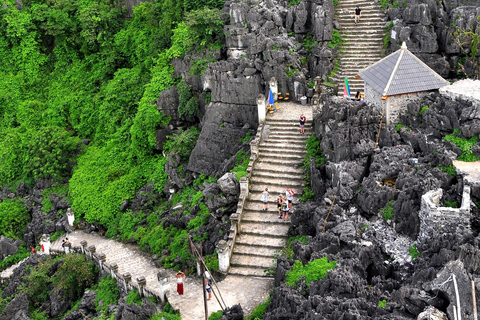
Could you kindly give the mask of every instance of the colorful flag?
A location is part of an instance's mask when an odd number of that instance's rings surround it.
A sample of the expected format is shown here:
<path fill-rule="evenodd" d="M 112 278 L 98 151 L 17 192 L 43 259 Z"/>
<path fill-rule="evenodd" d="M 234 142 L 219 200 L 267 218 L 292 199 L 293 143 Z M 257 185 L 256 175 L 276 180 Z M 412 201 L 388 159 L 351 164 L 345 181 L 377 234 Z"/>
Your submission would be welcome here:
<path fill-rule="evenodd" d="M 269 104 L 273 106 L 274 104 L 274 99 L 271 87 L 269 90 Z"/>
<path fill-rule="evenodd" d="M 351 95 L 349 86 L 348 82 L 348 78 L 345 77 L 345 87 L 346 91 L 348 94 L 349 97 Z"/>

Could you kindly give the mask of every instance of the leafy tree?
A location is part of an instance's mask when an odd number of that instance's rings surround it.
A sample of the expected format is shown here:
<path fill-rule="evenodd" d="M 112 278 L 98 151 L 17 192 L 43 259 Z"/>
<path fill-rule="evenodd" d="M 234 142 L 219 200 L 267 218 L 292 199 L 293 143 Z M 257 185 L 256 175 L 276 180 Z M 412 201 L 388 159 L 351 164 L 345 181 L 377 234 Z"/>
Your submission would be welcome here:
<path fill-rule="evenodd" d="M 12 238 L 22 238 L 24 230 L 28 223 L 30 219 L 30 217 L 26 208 L 20 200 L 5 199 L 3 202 L 0 202 L 0 234 Z"/>

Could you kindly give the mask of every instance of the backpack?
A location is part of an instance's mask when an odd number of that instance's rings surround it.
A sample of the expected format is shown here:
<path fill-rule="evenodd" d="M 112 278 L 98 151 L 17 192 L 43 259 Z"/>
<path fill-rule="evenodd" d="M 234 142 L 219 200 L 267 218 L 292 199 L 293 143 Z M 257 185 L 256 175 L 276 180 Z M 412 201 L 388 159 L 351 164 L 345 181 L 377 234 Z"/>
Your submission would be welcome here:
<path fill-rule="evenodd" d="M 293 189 L 289 189 L 289 192 L 293 197 L 295 194 Z"/>
<path fill-rule="evenodd" d="M 286 200 L 284 203 L 283 201 L 282 207 L 282 211 L 289 211 L 288 203 Z"/>

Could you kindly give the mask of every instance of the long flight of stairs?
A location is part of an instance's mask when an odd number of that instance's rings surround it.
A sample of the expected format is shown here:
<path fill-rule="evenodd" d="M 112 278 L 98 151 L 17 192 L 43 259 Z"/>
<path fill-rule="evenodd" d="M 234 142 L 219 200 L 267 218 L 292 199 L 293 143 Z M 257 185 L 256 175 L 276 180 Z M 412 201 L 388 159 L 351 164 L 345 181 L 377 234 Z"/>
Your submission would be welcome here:
<path fill-rule="evenodd" d="M 249 194 L 245 206 L 241 226 L 241 232 L 237 237 L 231 260 L 230 274 L 249 276 L 271 276 L 265 270 L 276 265 L 275 256 L 286 244 L 287 234 L 290 223 L 277 218 L 277 199 L 280 194 L 284 195 L 286 187 L 290 187 L 295 191 L 294 204 L 302 194 L 304 183 L 304 171 L 301 166 L 306 152 L 305 144 L 306 140 L 312 133 L 312 122 L 308 120 L 305 126 L 305 134 L 300 134 L 298 120 L 267 119 L 266 124 L 269 128 L 268 138 L 259 145 L 259 156 L 251 178 Z M 266 187 L 270 193 L 268 211 L 262 211 L 263 205 L 260 199 L 261 194 Z"/>
<path fill-rule="evenodd" d="M 357 91 L 364 92 L 363 80 L 355 78 L 355 74 L 383 58 L 383 40 L 386 32 L 385 28 L 384 13 L 379 4 L 371 0 L 339 0 L 339 4 L 335 8 L 335 15 L 339 25 L 339 30 L 344 42 L 339 53 L 339 69 L 332 80 L 339 85 L 339 95 L 343 97 L 343 83 L 346 76 L 348 79 L 352 97 Z M 353 15 L 356 5 L 362 9 L 360 22 L 355 26 Z"/>

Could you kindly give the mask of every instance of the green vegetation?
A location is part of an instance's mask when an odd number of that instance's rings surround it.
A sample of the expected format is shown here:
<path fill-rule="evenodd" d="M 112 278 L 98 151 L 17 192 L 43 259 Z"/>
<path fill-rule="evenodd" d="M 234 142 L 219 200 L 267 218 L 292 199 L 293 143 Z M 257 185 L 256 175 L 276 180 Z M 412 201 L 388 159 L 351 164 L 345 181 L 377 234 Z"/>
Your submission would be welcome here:
<path fill-rule="evenodd" d="M 327 84 L 334 86 L 335 84 L 331 82 L 330 83 L 330 79 L 334 77 L 340 68 L 340 63 L 338 59 L 337 58 L 334 62 L 334 67 L 331 72 L 327 77 L 327 78 L 329 81 L 324 82 Z"/>
<path fill-rule="evenodd" d="M 378 307 L 385 308 L 387 303 L 386 300 L 382 300 L 378 302 Z"/>
<path fill-rule="evenodd" d="M 400 130 L 405 126 L 402 124 L 397 124 L 395 127 L 396 131 L 399 132 L 400 132 Z"/>
<path fill-rule="evenodd" d="M 0 234 L 10 238 L 19 239 L 23 237 L 24 230 L 30 219 L 27 209 L 22 203 L 21 199 L 4 199 L 3 202 L 0 202 Z"/>
<path fill-rule="evenodd" d="M 299 200 L 302 202 L 310 201 L 314 200 L 314 194 L 311 189 L 310 182 L 309 170 L 308 169 L 310 165 L 310 159 L 313 158 L 316 166 L 325 164 L 325 159 L 323 151 L 320 147 L 320 142 L 315 136 L 311 136 L 306 140 L 306 144 L 307 152 L 304 158 L 302 166 L 306 171 L 306 175 L 305 179 L 306 183 L 304 187 L 303 193 Z"/>
<path fill-rule="evenodd" d="M 444 200 L 443 202 L 445 207 L 455 208 L 459 208 L 458 202 L 455 200 Z"/>
<path fill-rule="evenodd" d="M 229 172 L 231 172 L 235 173 L 238 180 L 243 177 L 247 176 L 248 173 L 247 170 L 250 159 L 250 154 L 244 151 L 240 151 L 236 153 L 236 158 L 235 167 Z"/>
<path fill-rule="evenodd" d="M 439 169 L 447 173 L 453 178 L 457 177 L 456 176 L 456 170 L 454 166 L 452 165 L 448 166 L 442 166 L 436 167 Z"/>
<path fill-rule="evenodd" d="M 334 6 L 338 6 L 339 4 L 339 0 L 333 0 L 333 4 Z"/>
<path fill-rule="evenodd" d="M 462 153 L 457 159 L 461 161 L 472 162 L 477 161 L 480 159 L 472 153 L 472 147 L 476 144 L 478 140 L 478 136 L 475 136 L 469 139 L 462 138 L 461 133 L 459 129 L 455 129 L 453 133 L 446 136 L 443 139 L 450 142 L 460 148 Z"/>
<path fill-rule="evenodd" d="M 388 33 L 393 27 L 393 21 L 390 21 L 389 23 L 385 28 Z"/>
<path fill-rule="evenodd" d="M 222 311 L 218 311 L 216 312 L 212 312 L 208 319 L 209 320 L 221 320 L 222 316 L 223 316 L 223 312 Z"/>
<path fill-rule="evenodd" d="M 420 117 L 424 112 L 428 110 L 430 108 L 427 106 L 425 106 L 421 108 L 419 112 Z"/>
<path fill-rule="evenodd" d="M 361 227 L 361 231 L 364 231 L 370 227 L 370 225 L 365 225 Z"/>
<path fill-rule="evenodd" d="M 262 303 L 255 307 L 250 316 L 249 316 L 244 319 L 249 320 L 256 320 L 263 319 L 266 309 L 270 303 L 270 297 L 269 295 L 265 302 Z"/>
<path fill-rule="evenodd" d="M 13 255 L 11 255 L 0 261 L 0 271 L 2 271 L 26 258 L 30 255 L 30 250 L 26 249 L 23 245 L 21 245 L 17 254 Z"/>
<path fill-rule="evenodd" d="M 101 279 L 97 285 L 95 290 L 97 295 L 95 302 L 97 311 L 101 310 L 106 311 L 109 304 L 113 304 L 117 303 L 117 302 L 120 297 L 119 290 L 117 286 L 116 280 L 108 276 L 106 276 Z"/>
<path fill-rule="evenodd" d="M 138 290 L 133 290 L 131 291 L 130 291 L 125 299 L 125 300 L 128 304 L 132 304 L 134 303 L 141 307 L 142 303 L 142 299 Z"/>
<path fill-rule="evenodd" d="M 191 87 L 182 80 L 177 86 L 178 90 L 179 98 L 178 113 L 179 117 L 189 117 L 196 116 L 198 112 L 198 98 L 193 96 L 191 92 Z"/>
<path fill-rule="evenodd" d="M 386 222 L 394 217 L 394 211 L 392 206 L 395 202 L 395 200 L 392 200 L 388 202 L 388 203 L 384 208 L 380 209 L 381 214 L 385 221 Z"/>
<path fill-rule="evenodd" d="M 315 39 L 314 41 L 313 35 L 309 32 L 308 31 L 307 35 L 303 41 L 302 44 L 304 48 L 310 55 L 312 48 L 314 48 L 318 43 Z"/>
<path fill-rule="evenodd" d="M 33 307 L 39 307 L 48 299 L 49 293 L 53 290 L 57 291 L 62 290 L 67 298 L 76 300 L 82 296 L 85 289 L 93 285 L 97 271 L 93 263 L 85 261 L 85 257 L 82 255 L 71 254 L 53 259 L 49 259 L 32 268 L 30 274 L 25 278 L 26 282 L 22 284 L 20 290 L 26 293 Z M 53 275 L 50 274 L 53 264 L 60 260 L 61 262 Z"/>
<path fill-rule="evenodd" d="M 409 247 L 408 251 L 411 257 L 412 257 L 412 261 L 416 258 L 420 257 L 421 255 L 422 254 L 418 251 L 417 246 L 418 245 L 414 244 L 410 247 Z"/>
<path fill-rule="evenodd" d="M 338 47 L 342 45 L 344 41 L 340 33 L 337 29 L 334 29 L 332 33 L 332 40 L 328 43 L 328 47 L 331 48 L 333 48 Z"/>
<path fill-rule="evenodd" d="M 287 3 L 287 7 L 290 7 L 298 4 L 301 3 L 301 0 L 291 0 Z"/>
<path fill-rule="evenodd" d="M 386 33 L 384 38 L 383 40 L 384 46 L 383 44 L 384 49 L 388 49 L 390 41 L 390 33 Z"/>
<path fill-rule="evenodd" d="M 328 270 L 330 270 L 334 268 L 337 262 L 334 260 L 329 263 L 327 257 L 322 257 L 324 258 L 314 260 L 307 263 L 305 266 L 298 260 L 294 261 L 294 267 L 286 273 L 286 284 L 287 284 L 295 288 L 297 284 L 304 276 L 307 287 L 308 287 L 312 281 L 316 281 L 322 279 L 326 276 Z"/>

